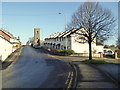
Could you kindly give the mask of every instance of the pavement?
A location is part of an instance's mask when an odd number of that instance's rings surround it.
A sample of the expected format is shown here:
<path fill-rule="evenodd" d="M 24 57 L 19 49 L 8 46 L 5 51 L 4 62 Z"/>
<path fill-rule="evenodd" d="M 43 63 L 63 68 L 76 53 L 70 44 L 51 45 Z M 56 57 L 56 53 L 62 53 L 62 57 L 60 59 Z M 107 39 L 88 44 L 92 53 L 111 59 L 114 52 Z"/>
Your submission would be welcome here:
<path fill-rule="evenodd" d="M 89 57 L 77 56 L 61 56 L 50 54 L 49 55 L 49 56 L 60 59 L 66 61 L 81 61 L 89 59 L 87 58 Z M 99 60 L 103 60 L 107 62 L 119 64 L 118 63 L 120 64 L 120 57 L 119 59 L 109 58 L 104 57 L 102 58 L 94 58 L 93 56 L 93 59 Z"/>
<path fill-rule="evenodd" d="M 77 77 L 76 82 L 76 88 L 119 88 L 120 86 L 120 71 L 119 67 L 120 69 L 120 64 L 119 60 L 117 60 L 109 58 L 110 59 L 104 58 L 95 58 L 93 59 L 106 60 L 104 61 L 112 63 L 110 64 L 86 64 L 82 62 L 80 62 L 89 58 L 85 57 L 75 57 L 63 56 L 49 55 L 49 56 L 62 60 L 67 62 L 71 62 L 75 67 L 75 71 L 77 75 L 75 76 Z"/>
<path fill-rule="evenodd" d="M 6 69 L 10 64 L 14 62 L 19 58 L 22 53 L 22 51 L 23 47 L 21 47 L 19 48 L 8 56 L 8 57 L 5 61 L 1 63 L 2 67 L 1 66 L 0 71 L 2 69 Z"/>
<path fill-rule="evenodd" d="M 2 79 L 3 81 L 2 76 L 3 76 L 2 71 L 3 70 L 7 68 L 14 62 L 18 59 L 22 52 L 23 47 L 21 47 L 18 49 L 10 55 L 8 57 L 4 62 L 0 62 L 0 89 L 2 90 L 2 86 L 3 82 Z"/>
<path fill-rule="evenodd" d="M 104 73 L 103 71 L 99 66 L 99 68 L 95 65 L 86 64 L 82 62 L 74 62 L 73 62 L 75 66 L 76 64 L 77 69 L 76 67 L 77 77 L 76 88 L 117 88 L 119 87 L 118 82 L 118 81 L 113 78 L 111 74 L 111 76 L 108 75 L 111 73 L 106 73 L 107 69 L 106 70 Z"/>
<path fill-rule="evenodd" d="M 120 64 L 112 63 L 114 64 L 100 64 L 96 65 L 96 67 L 103 71 L 105 73 L 107 74 L 105 75 L 109 75 L 107 76 L 112 77 L 113 80 L 119 83 L 120 83 Z"/>

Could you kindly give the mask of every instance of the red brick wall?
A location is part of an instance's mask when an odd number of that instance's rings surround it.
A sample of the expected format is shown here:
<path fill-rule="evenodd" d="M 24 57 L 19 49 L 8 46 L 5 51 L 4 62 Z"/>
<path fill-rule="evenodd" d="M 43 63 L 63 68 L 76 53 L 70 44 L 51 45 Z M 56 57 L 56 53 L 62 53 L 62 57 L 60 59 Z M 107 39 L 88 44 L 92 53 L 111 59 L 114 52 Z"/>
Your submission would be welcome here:
<path fill-rule="evenodd" d="M 1 31 L 0 30 L 0 34 L 5 38 L 10 41 L 10 36 L 9 36 L 3 32 Z"/>

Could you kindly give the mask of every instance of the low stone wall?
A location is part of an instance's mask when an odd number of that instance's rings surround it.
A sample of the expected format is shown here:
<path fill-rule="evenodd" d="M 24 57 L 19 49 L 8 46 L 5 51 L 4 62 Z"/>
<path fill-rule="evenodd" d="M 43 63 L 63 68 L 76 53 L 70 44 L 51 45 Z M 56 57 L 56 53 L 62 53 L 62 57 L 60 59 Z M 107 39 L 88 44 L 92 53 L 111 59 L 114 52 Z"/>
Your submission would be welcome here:
<path fill-rule="evenodd" d="M 69 56 L 79 56 L 88 57 L 90 55 L 87 53 L 76 53 Z M 94 57 L 99 57 L 100 59 L 101 55 L 98 53 L 94 54 L 91 55 Z"/>

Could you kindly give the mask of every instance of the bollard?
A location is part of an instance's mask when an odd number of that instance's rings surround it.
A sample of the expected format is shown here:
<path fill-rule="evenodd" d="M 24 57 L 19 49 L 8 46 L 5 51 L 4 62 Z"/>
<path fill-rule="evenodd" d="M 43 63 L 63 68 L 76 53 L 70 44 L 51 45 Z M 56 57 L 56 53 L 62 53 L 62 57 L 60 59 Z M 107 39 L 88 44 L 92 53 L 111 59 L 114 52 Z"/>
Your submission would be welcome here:
<path fill-rule="evenodd" d="M 116 50 L 115 52 L 115 59 L 118 59 L 117 54 L 118 54 Z"/>
<path fill-rule="evenodd" d="M 103 54 L 104 53 L 100 52 L 100 58 L 103 58 Z"/>
<path fill-rule="evenodd" d="M 0 55 L 0 69 L 1 69 L 2 57 L 2 55 Z"/>
<path fill-rule="evenodd" d="M 2 62 L 2 55 L 0 55 L 0 59 Z"/>

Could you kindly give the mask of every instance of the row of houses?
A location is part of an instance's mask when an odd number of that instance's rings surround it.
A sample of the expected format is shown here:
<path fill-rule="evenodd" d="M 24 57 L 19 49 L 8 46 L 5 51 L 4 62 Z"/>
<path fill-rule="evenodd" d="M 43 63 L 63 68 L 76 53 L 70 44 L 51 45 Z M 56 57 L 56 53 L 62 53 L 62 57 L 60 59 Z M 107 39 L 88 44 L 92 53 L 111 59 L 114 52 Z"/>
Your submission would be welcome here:
<path fill-rule="evenodd" d="M 14 37 L 11 33 L 3 29 L 0 29 L 0 60 L 3 61 L 13 52 L 21 46 L 21 42 L 20 42 L 19 38 Z"/>
<path fill-rule="evenodd" d="M 59 32 L 51 35 L 49 37 L 45 38 L 44 47 L 48 49 L 64 50 L 66 49 L 67 51 L 67 49 L 74 50 L 75 53 L 89 53 L 89 45 L 86 40 L 86 37 L 85 37 L 79 34 L 82 33 L 84 30 L 84 28 L 79 28 L 81 29 L 77 29 L 67 30 L 63 32 Z M 92 51 L 95 53 L 103 52 L 103 45 L 97 45 L 96 42 L 96 38 L 92 43 Z"/>

